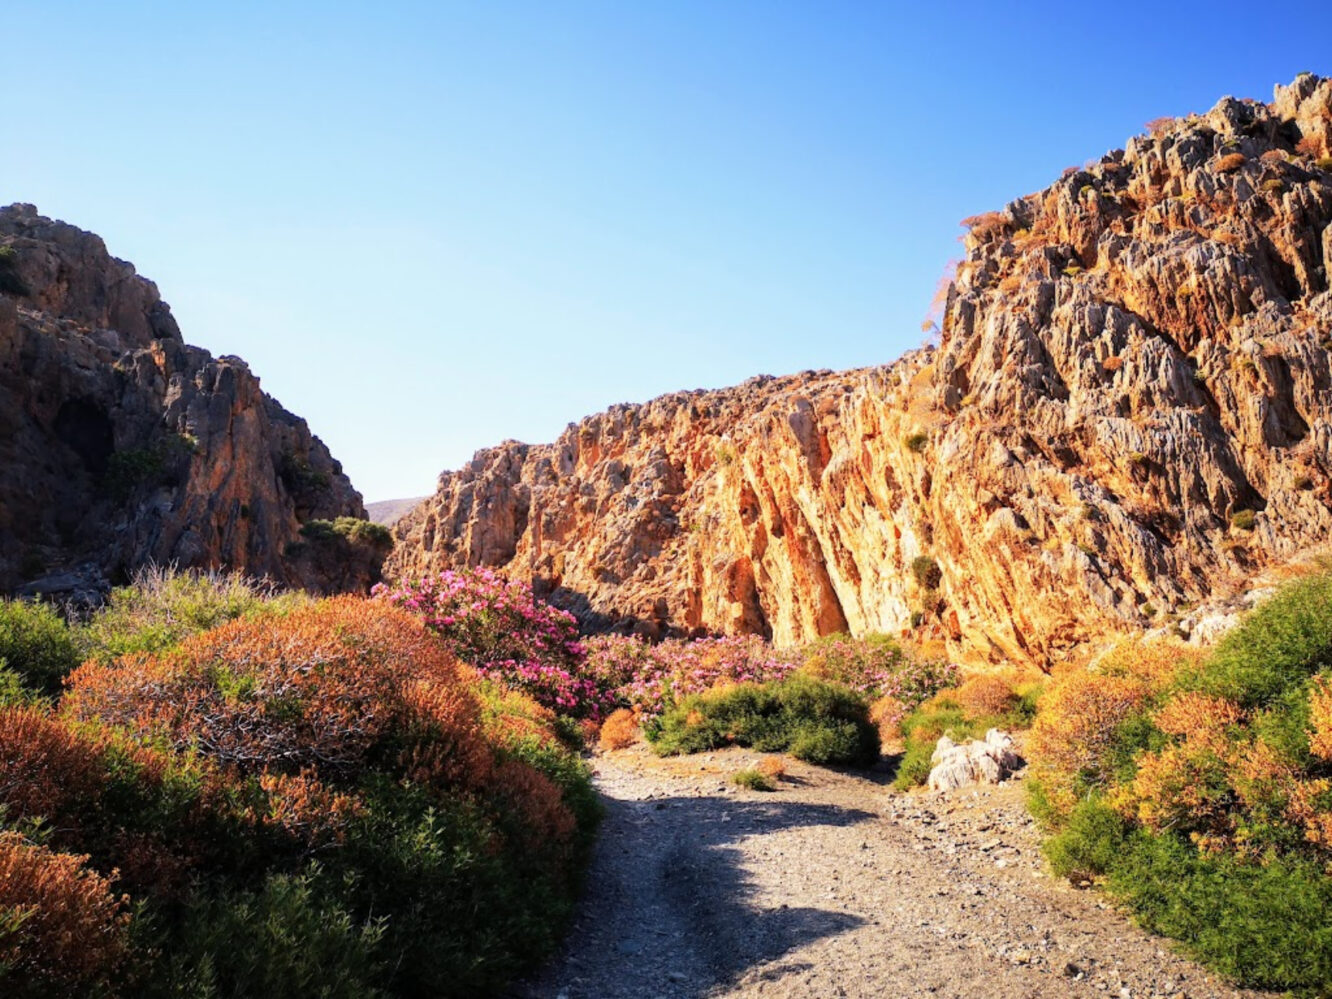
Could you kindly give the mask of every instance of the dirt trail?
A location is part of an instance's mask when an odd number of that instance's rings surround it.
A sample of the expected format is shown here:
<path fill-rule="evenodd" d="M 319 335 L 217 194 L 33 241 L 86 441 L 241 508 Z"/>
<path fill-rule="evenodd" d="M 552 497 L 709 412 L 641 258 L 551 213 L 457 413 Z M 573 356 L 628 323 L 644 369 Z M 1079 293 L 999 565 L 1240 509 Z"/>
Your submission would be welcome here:
<path fill-rule="evenodd" d="M 887 789 L 884 775 L 833 772 L 788 761 L 789 775 L 774 794 L 732 787 L 728 776 L 759 758 L 743 750 L 661 761 L 638 747 L 597 758 L 597 784 L 609 807 L 586 893 L 565 953 L 511 994 L 522 999 L 694 999 L 698 997 L 1080 997 L 1223 997 L 1259 995 L 1234 989 L 1137 928 L 1093 891 L 1078 891 L 1046 875 L 1017 784 L 941 795 L 897 795 Z"/>

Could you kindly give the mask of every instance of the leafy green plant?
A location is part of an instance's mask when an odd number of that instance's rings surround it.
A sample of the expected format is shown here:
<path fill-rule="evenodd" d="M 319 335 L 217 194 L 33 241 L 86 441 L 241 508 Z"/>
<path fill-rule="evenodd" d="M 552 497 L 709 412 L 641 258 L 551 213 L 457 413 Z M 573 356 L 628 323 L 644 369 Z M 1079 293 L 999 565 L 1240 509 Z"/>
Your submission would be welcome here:
<path fill-rule="evenodd" d="M 746 768 L 732 775 L 732 782 L 738 786 L 751 790 L 763 792 L 771 792 L 776 790 L 776 785 L 771 778 L 756 768 Z"/>
<path fill-rule="evenodd" d="M 771 684 L 742 684 L 688 697 L 644 729 L 648 741 L 660 755 L 702 752 L 734 744 L 769 752 L 787 751 L 797 758 L 818 764 L 868 765 L 878 757 L 878 734 L 868 718 L 868 706 L 864 698 L 844 687 L 798 674 Z"/>
<path fill-rule="evenodd" d="M 1233 512 L 1230 518 L 1230 522 L 1233 527 L 1240 530 L 1251 531 L 1255 529 L 1256 523 L 1256 515 L 1254 511 L 1249 509 L 1241 509 Z"/>
<path fill-rule="evenodd" d="M 81 660 L 75 640 L 64 620 L 52 607 L 44 603 L 0 598 L 0 670 L 7 670 L 26 688 L 37 693 L 47 695 L 58 693 L 63 678 L 77 666 Z"/>
<path fill-rule="evenodd" d="M 1332 980 L 1332 927 L 1326 918 L 1332 904 L 1332 881 L 1317 862 L 1290 858 L 1272 858 L 1262 864 L 1245 863 L 1228 856 L 1206 856 L 1173 835 L 1153 836 L 1139 831 L 1126 841 L 1126 846 L 1109 865 L 1109 885 L 1113 893 L 1127 901 L 1147 928 L 1181 941 L 1187 949 L 1216 970 L 1251 988 L 1299 990 L 1305 994 L 1323 994 Z"/>
<path fill-rule="evenodd" d="M 936 589 L 942 581 L 942 572 L 936 560 L 926 555 L 916 556 L 911 563 L 911 572 L 918 586 L 927 589 Z"/>
<path fill-rule="evenodd" d="M 198 441 L 189 434 L 167 434 L 141 447 L 118 450 L 110 455 L 102 482 L 103 488 L 112 499 L 118 502 L 126 501 L 139 490 L 172 483 L 182 476 L 191 456 L 197 451 Z"/>
<path fill-rule="evenodd" d="M 903 444 L 911 451 L 915 453 L 919 453 L 923 451 L 927 445 L 929 440 L 928 434 L 922 431 L 916 431 L 903 436 Z"/>
<path fill-rule="evenodd" d="M 82 658 L 93 658 L 106 663 L 128 653 L 165 651 L 189 636 L 243 616 L 265 613 L 282 614 L 310 601 L 301 593 L 278 593 L 270 584 L 235 573 L 179 571 L 169 567 L 147 566 L 137 570 L 130 584 L 113 590 L 106 604 L 74 632 Z"/>
<path fill-rule="evenodd" d="M 21 297 L 25 297 L 31 294 L 30 290 L 17 272 L 18 255 L 17 250 L 11 245 L 0 246 L 0 293 Z"/>
<path fill-rule="evenodd" d="M 332 521 L 318 519 L 307 521 L 300 529 L 301 535 L 312 542 L 328 544 L 336 542 L 341 539 L 355 545 L 386 549 L 390 548 L 393 543 L 392 535 L 388 528 L 378 523 L 347 516 L 341 516 Z"/>

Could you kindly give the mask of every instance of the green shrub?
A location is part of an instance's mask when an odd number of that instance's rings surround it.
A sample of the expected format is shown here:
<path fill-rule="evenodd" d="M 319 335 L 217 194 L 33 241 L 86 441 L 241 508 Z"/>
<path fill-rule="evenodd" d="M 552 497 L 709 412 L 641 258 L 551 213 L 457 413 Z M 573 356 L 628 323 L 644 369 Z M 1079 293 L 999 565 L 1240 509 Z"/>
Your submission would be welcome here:
<path fill-rule="evenodd" d="M 1239 626 L 1226 634 L 1193 682 L 1206 692 L 1238 701 L 1245 707 L 1265 706 L 1292 690 L 1302 691 L 1313 673 L 1332 667 L 1332 575 L 1323 575 L 1287 584 L 1280 592 L 1248 614 Z"/>
<path fill-rule="evenodd" d="M 1182 941 L 1186 948 L 1215 969 L 1251 988 L 1308 990 L 1323 996 L 1332 980 L 1332 926 L 1326 915 L 1332 908 L 1332 882 L 1320 863 L 1292 858 L 1271 858 L 1262 864 L 1246 864 L 1228 856 L 1204 856 L 1193 846 L 1169 835 L 1153 836 L 1139 831 L 1108 869 L 1111 890 L 1131 905 L 1147 928 Z"/>
<path fill-rule="evenodd" d="M 293 452 L 285 452 L 278 461 L 278 475 L 288 491 L 297 496 L 306 497 L 326 491 L 330 485 L 329 475 L 313 468 L 308 458 L 297 455 Z"/>
<path fill-rule="evenodd" d="M 17 251 L 12 245 L 0 246 L 0 293 L 21 297 L 27 296 L 31 294 L 30 290 L 22 280 L 17 271 L 18 255 Z"/>
<path fill-rule="evenodd" d="M 941 570 L 937 562 L 929 556 L 922 555 L 915 558 L 911 565 L 912 574 L 918 586 L 927 589 L 936 589 L 942 581 L 942 575 Z"/>
<path fill-rule="evenodd" d="M 167 434 L 142 447 L 122 449 L 111 454 L 102 481 L 103 487 L 110 497 L 118 502 L 124 502 L 142 488 L 151 488 L 176 482 L 182 478 L 191 457 L 197 449 L 197 440 L 188 434 Z"/>
<path fill-rule="evenodd" d="M 932 768 L 931 760 L 935 745 L 935 741 L 916 740 L 907 742 L 905 750 L 898 762 L 892 787 L 902 791 L 926 784 Z"/>
<path fill-rule="evenodd" d="M 1075 806 L 1064 828 L 1046 841 L 1043 848 L 1052 870 L 1056 875 L 1074 880 L 1097 878 L 1111 870 L 1122 851 L 1126 830 L 1126 823 L 1120 815 L 1097 799 L 1091 799 Z"/>
<path fill-rule="evenodd" d="M 915 453 L 919 453 L 923 451 L 927 445 L 929 440 L 928 434 L 922 431 L 915 431 L 903 437 L 903 444 L 911 451 Z"/>
<path fill-rule="evenodd" d="M 755 768 L 749 768 L 736 772 L 732 777 L 732 782 L 738 786 L 761 792 L 771 792 L 776 790 L 776 785 L 767 775 Z"/>
<path fill-rule="evenodd" d="M 0 598 L 0 670 L 8 670 L 29 689 L 40 694 L 57 694 L 64 677 L 80 663 L 79 651 L 66 623 L 48 604 Z"/>
<path fill-rule="evenodd" d="M 357 920 L 342 904 L 322 892 L 318 867 L 303 875 L 270 875 L 257 891 L 231 890 L 196 902 L 179 913 L 179 922 L 169 934 L 154 934 L 154 921 L 146 919 L 136 932 L 142 949 L 158 956 L 159 965 L 148 972 L 146 986 L 136 994 L 148 997 L 196 997 L 204 999 L 221 996 L 308 996 L 323 999 L 373 999 L 387 994 L 373 984 L 387 977 L 380 945 L 386 923 L 383 919 Z"/>
<path fill-rule="evenodd" d="M 656 752 L 662 755 L 701 752 L 736 744 L 770 752 L 786 751 L 800 759 L 817 764 L 870 765 L 878 756 L 878 732 L 868 719 L 868 705 L 863 698 L 847 688 L 798 674 L 785 680 L 767 684 L 742 684 L 688 697 L 646 728 L 645 734 Z"/>
<path fill-rule="evenodd" d="M 301 535 L 311 541 L 318 543 L 331 543 L 343 539 L 352 544 L 385 549 L 392 547 L 392 535 L 388 528 L 374 522 L 346 516 L 341 516 L 332 521 L 316 519 L 304 523 L 300 530 Z"/>
<path fill-rule="evenodd" d="M 130 585 L 114 589 L 107 603 L 75 632 L 82 656 L 108 662 L 122 655 L 139 652 L 155 653 L 169 649 L 190 635 L 199 633 L 240 617 L 260 613 L 282 613 L 308 602 L 308 598 L 298 593 L 277 594 L 266 584 L 235 573 L 199 572 L 149 566 L 139 569 Z"/>
<path fill-rule="evenodd" d="M 1251 531 L 1255 529 L 1256 523 L 1256 515 L 1253 510 L 1245 509 L 1235 511 L 1231 516 L 1230 521 L 1231 525 L 1238 529 L 1246 531 Z"/>
<path fill-rule="evenodd" d="M 1332 574 L 1291 582 L 1254 610 L 1206 656 L 1189 656 L 1180 648 L 1174 668 L 1158 651 L 1126 654 L 1122 678 L 1108 668 L 1069 676 L 1045 703 L 1029 744 L 1035 766 L 1052 784 L 1029 786 L 1029 809 L 1052 835 L 1044 848 L 1054 873 L 1077 879 L 1098 877 L 1153 930 L 1177 939 L 1206 964 L 1248 986 L 1324 995 L 1332 984 L 1332 927 L 1326 917 L 1332 894 L 1326 821 L 1332 802 L 1328 789 L 1332 716 L 1324 685 L 1332 674 Z M 1087 770 L 1086 753 L 1078 751 L 1079 738 L 1097 740 L 1095 773 Z"/>

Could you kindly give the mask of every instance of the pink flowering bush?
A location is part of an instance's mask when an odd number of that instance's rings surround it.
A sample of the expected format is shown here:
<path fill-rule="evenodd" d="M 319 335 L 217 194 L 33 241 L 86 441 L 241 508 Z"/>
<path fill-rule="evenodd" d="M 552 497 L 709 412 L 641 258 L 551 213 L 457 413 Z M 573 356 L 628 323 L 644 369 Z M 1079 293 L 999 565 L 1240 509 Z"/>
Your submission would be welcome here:
<path fill-rule="evenodd" d="M 579 639 L 577 622 L 572 614 L 535 598 L 530 584 L 507 579 L 487 568 L 443 572 L 393 587 L 376 587 L 376 595 L 421 616 L 427 627 L 443 638 L 457 657 L 479 671 L 529 695 L 543 705 L 567 716 L 598 718 L 612 702 L 606 689 L 581 670 L 586 651 Z"/>
<path fill-rule="evenodd" d="M 615 694 L 619 700 L 639 709 L 643 717 L 654 718 L 686 696 L 704 692 L 724 684 L 763 683 L 784 679 L 800 665 L 799 651 L 775 649 L 760 637 L 751 635 L 689 640 L 669 639 L 652 646 L 638 637 L 604 636 L 587 640 L 586 674 Z"/>
<path fill-rule="evenodd" d="M 859 638 L 838 634 L 823 638 L 806 646 L 802 652 L 805 670 L 816 677 L 849 687 L 873 701 L 889 697 L 912 709 L 941 690 L 955 685 L 960 680 L 956 666 L 943 660 L 923 660 L 914 658 L 888 635 L 869 635 Z"/>
<path fill-rule="evenodd" d="M 561 715 L 599 720 L 617 706 L 633 707 L 644 721 L 653 720 L 687 697 L 733 684 L 765 684 L 785 680 L 796 670 L 847 688 L 866 699 L 896 698 L 908 710 L 957 680 L 956 668 L 944 662 L 917 661 L 884 635 L 857 639 L 835 635 L 799 649 L 777 649 L 756 635 L 667 640 L 652 644 L 638 637 L 608 635 L 579 640 L 577 620 L 567 612 L 534 598 L 531 586 L 484 568 L 440 573 L 392 588 L 377 587 L 377 595 L 421 616 L 427 627 L 442 637 L 457 656 L 483 673 L 527 694 Z"/>

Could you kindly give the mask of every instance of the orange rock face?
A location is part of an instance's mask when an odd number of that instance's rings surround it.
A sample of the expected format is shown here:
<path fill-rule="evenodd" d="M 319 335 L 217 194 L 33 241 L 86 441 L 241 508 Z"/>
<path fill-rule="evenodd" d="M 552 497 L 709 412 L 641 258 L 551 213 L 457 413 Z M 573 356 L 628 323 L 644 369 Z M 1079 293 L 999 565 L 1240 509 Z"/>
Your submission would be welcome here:
<path fill-rule="evenodd" d="M 956 653 L 1048 665 L 1093 635 L 1157 625 L 1262 568 L 1332 536 L 1332 294 L 1332 81 L 1306 75 L 1278 90 L 1272 105 L 1226 99 L 1205 115 L 1174 121 L 999 212 L 970 221 L 966 255 L 948 292 L 940 343 L 876 369 L 755 379 L 723 392 L 684 392 L 590 416 L 550 445 L 501 444 L 441 478 L 437 494 L 399 522 L 389 572 L 404 576 L 451 566 L 487 564 L 528 576 L 593 626 L 663 632 L 758 632 L 786 644 L 841 630 L 906 632 L 946 639 Z"/>

